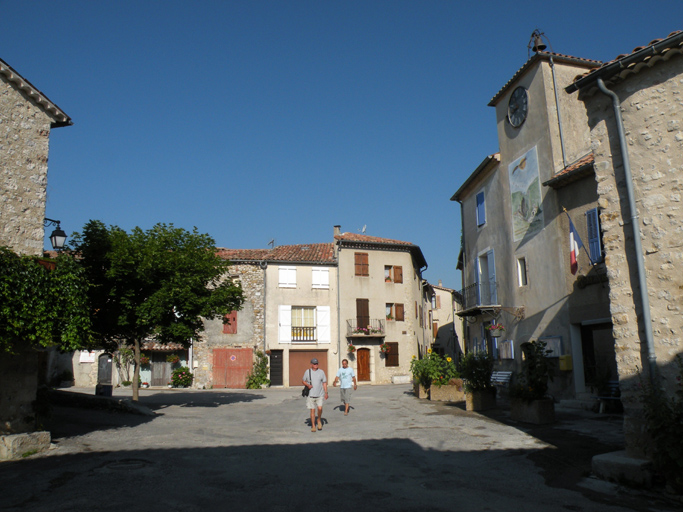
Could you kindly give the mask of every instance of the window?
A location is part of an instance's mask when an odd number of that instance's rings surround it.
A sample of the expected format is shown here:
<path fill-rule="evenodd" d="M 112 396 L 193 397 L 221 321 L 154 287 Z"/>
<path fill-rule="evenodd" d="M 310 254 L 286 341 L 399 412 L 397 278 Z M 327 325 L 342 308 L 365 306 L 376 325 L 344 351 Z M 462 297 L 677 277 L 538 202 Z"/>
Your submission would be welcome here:
<path fill-rule="evenodd" d="M 316 307 L 311 307 L 291 306 L 291 326 L 292 330 L 291 339 L 293 342 L 298 341 L 316 341 Z"/>
<path fill-rule="evenodd" d="M 479 267 L 475 273 L 477 283 L 478 305 L 490 305 L 497 304 L 497 291 L 495 265 L 494 251 L 490 250 L 478 258 L 478 263 Z"/>
<path fill-rule="evenodd" d="M 356 299 L 356 320 L 357 322 L 356 327 L 365 327 L 370 324 L 369 309 L 369 299 Z"/>
<path fill-rule="evenodd" d="M 368 253 L 354 253 L 355 267 L 355 276 L 369 276 Z"/>
<path fill-rule="evenodd" d="M 486 223 L 486 219 L 485 198 L 483 191 L 476 195 L 476 219 L 478 228 Z"/>
<path fill-rule="evenodd" d="M 280 266 L 279 269 L 279 287 L 284 288 L 296 288 L 296 267 L 288 267 Z"/>
<path fill-rule="evenodd" d="M 528 282 L 527 277 L 527 266 L 525 256 L 517 259 L 518 287 L 527 286 Z"/>
<path fill-rule="evenodd" d="M 225 315 L 225 321 L 223 324 L 223 333 L 228 334 L 237 334 L 237 311 L 233 311 Z"/>
<path fill-rule="evenodd" d="M 403 283 L 403 279 L 402 266 L 384 266 L 385 274 L 385 282 Z"/>
<path fill-rule="evenodd" d="M 385 360 L 385 367 L 395 367 L 399 366 L 399 346 L 398 342 L 388 342 L 387 344 L 389 347 L 389 351 L 386 355 Z"/>
<path fill-rule="evenodd" d="M 280 305 L 278 308 L 278 320 L 279 328 L 278 339 L 279 343 L 306 342 L 330 343 L 331 339 L 331 331 L 330 310 L 330 306 L 302 306 Z"/>
<path fill-rule="evenodd" d="M 600 228 L 599 217 L 597 207 L 586 212 L 586 216 L 588 236 L 588 245 L 591 262 L 593 264 L 603 261 L 602 249 L 600 235 Z"/>
<path fill-rule="evenodd" d="M 387 303 L 386 306 L 386 320 L 390 321 L 395 319 L 394 303 Z"/>
<path fill-rule="evenodd" d="M 325 289 L 329 289 L 329 268 L 312 268 L 312 288 Z"/>

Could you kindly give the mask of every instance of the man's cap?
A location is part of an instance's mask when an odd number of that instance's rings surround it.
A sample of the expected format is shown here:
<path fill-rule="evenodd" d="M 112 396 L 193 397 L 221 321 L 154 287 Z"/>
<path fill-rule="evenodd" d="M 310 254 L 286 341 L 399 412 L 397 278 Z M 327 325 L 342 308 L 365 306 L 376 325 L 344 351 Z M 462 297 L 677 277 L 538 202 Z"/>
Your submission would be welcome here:
<path fill-rule="evenodd" d="M 319 363 L 317 358 L 313 358 L 312 360 L 311 358 L 311 364 L 319 364 Z"/>

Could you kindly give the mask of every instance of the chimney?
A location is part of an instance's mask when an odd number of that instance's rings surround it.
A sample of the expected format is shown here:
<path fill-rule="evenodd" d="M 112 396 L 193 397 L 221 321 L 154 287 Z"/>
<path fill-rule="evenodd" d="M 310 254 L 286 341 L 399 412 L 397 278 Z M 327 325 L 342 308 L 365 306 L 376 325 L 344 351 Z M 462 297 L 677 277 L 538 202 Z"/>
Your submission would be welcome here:
<path fill-rule="evenodd" d="M 334 228 L 334 235 L 335 237 L 341 235 L 341 226 L 339 225 L 335 225 Z"/>
<path fill-rule="evenodd" d="M 438 286 L 442 287 L 443 285 L 442 286 L 442 281 L 440 278 L 438 281 Z"/>

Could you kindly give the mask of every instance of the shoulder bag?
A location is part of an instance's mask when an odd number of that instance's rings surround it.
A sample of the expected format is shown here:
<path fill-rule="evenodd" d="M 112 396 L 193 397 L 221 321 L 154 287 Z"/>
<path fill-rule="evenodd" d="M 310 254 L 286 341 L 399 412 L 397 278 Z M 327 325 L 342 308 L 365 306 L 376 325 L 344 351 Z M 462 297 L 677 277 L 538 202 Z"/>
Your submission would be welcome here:
<path fill-rule="evenodd" d="M 304 385 L 302 392 L 302 397 L 308 397 L 310 392 L 310 388 L 308 386 Z M 309 368 L 309 380 L 312 385 L 312 381 L 311 372 Z"/>

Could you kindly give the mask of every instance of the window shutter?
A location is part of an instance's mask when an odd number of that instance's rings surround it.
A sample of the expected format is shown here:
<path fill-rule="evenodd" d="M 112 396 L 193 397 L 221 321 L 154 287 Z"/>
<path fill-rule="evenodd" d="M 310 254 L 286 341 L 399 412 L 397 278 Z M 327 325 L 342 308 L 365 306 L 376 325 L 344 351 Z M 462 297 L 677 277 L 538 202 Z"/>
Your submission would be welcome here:
<path fill-rule="evenodd" d="M 357 323 L 357 327 L 365 327 L 370 324 L 369 311 L 369 299 L 356 299 L 356 309 Z"/>
<path fill-rule="evenodd" d="M 296 288 L 296 267 L 279 267 L 279 287 Z"/>
<path fill-rule="evenodd" d="M 228 334 L 237 334 L 237 311 L 233 311 L 225 315 L 225 319 L 229 322 L 223 324 L 223 333 Z"/>
<path fill-rule="evenodd" d="M 366 253 L 354 253 L 355 265 L 355 276 L 369 276 L 369 271 L 368 254 Z"/>
<path fill-rule="evenodd" d="M 477 226 L 481 226 L 485 224 L 486 220 L 485 199 L 484 192 L 482 191 L 476 195 L 476 214 Z"/>
<path fill-rule="evenodd" d="M 399 343 L 395 342 L 388 342 L 387 344 L 389 347 L 389 351 L 386 355 L 386 360 L 385 366 L 389 367 L 392 366 L 399 366 Z"/>
<path fill-rule="evenodd" d="M 329 289 L 329 268 L 312 268 L 312 288 L 322 288 Z"/>
<path fill-rule="evenodd" d="M 402 266 L 395 266 L 393 267 L 394 271 L 394 282 L 397 283 L 403 283 L 403 279 Z"/>
<path fill-rule="evenodd" d="M 586 216 L 588 236 L 588 243 L 591 262 L 592 264 L 602 261 L 602 250 L 600 236 L 599 219 L 597 207 L 586 212 Z"/>
<path fill-rule="evenodd" d="M 291 343 L 292 332 L 291 305 L 279 305 L 279 336 L 278 338 L 280 343 Z"/>
<path fill-rule="evenodd" d="M 432 323 L 433 327 L 433 338 L 435 339 L 437 338 L 438 330 L 438 323 L 436 322 L 434 322 Z"/>
<path fill-rule="evenodd" d="M 396 321 L 403 321 L 405 320 L 404 315 L 404 305 L 402 304 L 395 304 L 396 317 Z"/>
<path fill-rule="evenodd" d="M 494 251 L 492 250 L 487 253 L 488 276 L 489 278 L 489 288 L 490 304 L 498 304 L 497 293 L 497 289 L 495 268 L 495 264 Z"/>
<path fill-rule="evenodd" d="M 330 306 L 317 306 L 317 341 L 320 343 L 331 343 L 330 318 Z"/>
<path fill-rule="evenodd" d="M 436 298 L 436 307 L 437 309 L 441 309 L 441 300 L 440 296 L 437 295 Z"/>
<path fill-rule="evenodd" d="M 416 300 L 415 302 L 415 317 L 417 320 L 418 316 L 418 304 Z"/>

